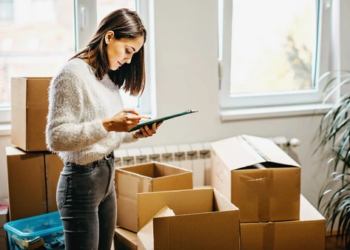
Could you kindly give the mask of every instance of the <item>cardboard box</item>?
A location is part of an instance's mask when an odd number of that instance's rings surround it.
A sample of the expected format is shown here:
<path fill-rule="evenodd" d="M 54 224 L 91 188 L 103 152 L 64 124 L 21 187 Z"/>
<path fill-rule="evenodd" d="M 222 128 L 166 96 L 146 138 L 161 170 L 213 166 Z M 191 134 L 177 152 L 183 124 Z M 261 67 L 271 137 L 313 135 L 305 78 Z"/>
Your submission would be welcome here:
<path fill-rule="evenodd" d="M 47 211 L 45 179 L 44 155 L 39 153 L 27 153 L 15 147 L 6 147 L 7 163 L 8 179 L 9 201 L 9 211 L 10 221 L 16 220 L 43 214 L 48 212 Z"/>
<path fill-rule="evenodd" d="M 241 222 L 255 222 L 274 221 L 295 220 L 299 220 L 300 190 L 300 178 L 301 170 L 299 165 L 280 148 L 270 140 L 252 136 L 242 135 L 211 143 L 212 173 L 211 181 L 213 186 L 235 205 L 240 209 L 240 216 Z"/>
<path fill-rule="evenodd" d="M 57 154 L 46 154 L 44 155 L 45 159 L 45 166 L 46 180 L 47 202 L 48 212 L 53 212 L 58 210 L 56 200 L 56 196 L 57 186 L 61 171 L 63 170 L 64 164 Z"/>
<path fill-rule="evenodd" d="M 138 227 L 143 228 L 153 217 L 154 243 L 154 250 L 179 249 L 183 250 L 204 249 L 240 249 L 239 209 L 222 196 L 216 189 L 202 189 L 182 190 L 161 192 L 141 193 L 137 194 L 138 208 L 137 212 L 138 218 Z M 154 218 L 155 215 L 166 206 L 173 210 L 175 216 L 158 217 Z"/>
<path fill-rule="evenodd" d="M 271 222 L 265 223 L 241 223 L 242 250 L 247 250 L 280 249 L 287 250 L 325 250 L 325 239 L 326 235 L 325 220 L 323 216 L 301 195 L 300 220 L 296 221 Z"/>
<path fill-rule="evenodd" d="M 6 250 L 10 249 L 8 247 L 8 241 L 7 237 L 4 237 L 0 236 L 0 249 L 2 250 Z"/>
<path fill-rule="evenodd" d="M 26 151 L 47 151 L 45 140 L 46 117 L 48 113 L 48 89 L 51 79 L 52 78 L 43 78 L 17 77 L 11 79 L 11 141 L 13 144 Z"/>
<path fill-rule="evenodd" d="M 149 163 L 125 167 L 120 168 L 116 168 L 115 177 L 115 185 L 117 197 L 117 225 L 137 233 L 139 229 L 137 221 L 137 193 L 162 191 L 188 189 L 193 189 L 192 172 L 188 170 L 156 162 Z"/>
<path fill-rule="evenodd" d="M 114 244 L 115 250 L 136 250 L 138 249 L 137 244 L 137 234 L 133 232 L 129 231 L 119 227 L 116 227 L 115 232 L 114 240 Z"/>
<path fill-rule="evenodd" d="M 154 250 L 154 237 L 153 222 L 154 218 L 175 216 L 174 212 L 167 206 L 165 206 L 137 233 L 137 242 L 138 250 Z"/>

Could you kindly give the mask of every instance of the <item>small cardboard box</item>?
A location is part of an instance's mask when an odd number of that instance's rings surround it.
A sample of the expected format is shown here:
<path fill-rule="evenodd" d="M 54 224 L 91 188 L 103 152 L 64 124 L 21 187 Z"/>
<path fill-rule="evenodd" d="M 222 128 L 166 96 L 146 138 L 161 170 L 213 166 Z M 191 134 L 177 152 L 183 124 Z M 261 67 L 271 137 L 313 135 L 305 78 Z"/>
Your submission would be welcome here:
<path fill-rule="evenodd" d="M 7 163 L 8 179 L 9 201 L 9 211 L 10 221 L 17 220 L 47 213 L 45 178 L 44 155 L 39 153 L 28 153 L 14 147 L 6 147 Z"/>
<path fill-rule="evenodd" d="M 11 79 L 11 142 L 18 147 L 26 151 L 47 151 L 45 140 L 46 117 L 48 113 L 48 89 L 51 79 L 51 78 L 16 77 Z"/>
<path fill-rule="evenodd" d="M 119 227 L 116 227 L 115 231 L 114 242 L 114 246 L 116 250 L 136 250 L 138 249 L 137 244 L 137 234 L 133 232 L 129 231 Z"/>
<path fill-rule="evenodd" d="M 326 231 L 325 224 L 325 219 L 302 195 L 300 201 L 300 220 L 296 221 L 271 222 L 265 223 L 241 223 L 242 250 L 246 250 L 281 249 L 286 250 L 325 250 L 325 244 Z"/>
<path fill-rule="evenodd" d="M 164 192 L 142 193 L 137 194 L 138 220 L 138 226 L 141 230 L 153 217 L 154 246 L 154 250 L 180 249 L 182 250 L 205 249 L 240 249 L 239 209 L 222 196 L 217 190 L 207 188 L 205 189 L 200 189 L 169 191 Z M 165 206 L 169 207 L 174 212 L 175 216 L 154 217 Z"/>
<path fill-rule="evenodd" d="M 56 200 L 56 196 L 57 186 L 61 171 L 63 170 L 64 164 L 57 154 L 46 154 L 44 155 L 45 159 L 45 167 L 46 183 L 47 201 L 48 213 L 53 212 L 58 210 Z"/>
<path fill-rule="evenodd" d="M 125 167 L 120 168 L 116 168 L 115 177 L 115 185 L 117 197 L 117 225 L 137 233 L 139 229 L 137 222 L 137 193 L 162 191 L 188 189 L 193 189 L 192 175 L 192 171 L 156 162 L 149 163 Z"/>
<path fill-rule="evenodd" d="M 211 185 L 222 193 L 222 194 L 240 209 L 240 216 L 241 222 L 257 222 L 272 221 L 295 220 L 299 220 L 300 192 L 300 166 L 280 148 L 270 140 L 252 136 L 243 135 L 234 137 L 211 143 L 212 171 Z"/>

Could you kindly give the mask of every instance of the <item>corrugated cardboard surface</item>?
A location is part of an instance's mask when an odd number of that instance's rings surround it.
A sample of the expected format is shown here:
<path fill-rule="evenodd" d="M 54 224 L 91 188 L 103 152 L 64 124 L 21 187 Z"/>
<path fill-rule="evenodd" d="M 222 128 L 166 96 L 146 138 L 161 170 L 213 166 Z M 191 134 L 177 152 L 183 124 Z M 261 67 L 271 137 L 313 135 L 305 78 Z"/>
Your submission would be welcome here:
<path fill-rule="evenodd" d="M 154 248 L 154 232 L 153 228 L 154 228 L 153 224 L 153 220 L 158 217 L 168 217 L 173 216 L 175 215 L 173 211 L 169 208 L 166 206 L 160 210 L 154 217 L 154 218 L 149 221 L 137 234 L 137 244 L 138 250 L 153 250 Z"/>
<path fill-rule="evenodd" d="M 11 126 L 12 130 L 11 135 L 11 142 L 15 145 L 26 151 L 46 151 L 45 136 L 46 118 L 48 111 L 48 89 L 51 79 L 52 78 L 29 78 L 19 78 L 11 78 Z"/>
<path fill-rule="evenodd" d="M 188 170 L 156 162 L 152 162 L 128 167 L 116 168 L 115 177 L 115 185 L 117 197 L 117 225 L 137 233 L 139 229 L 137 221 L 137 193 L 172 190 L 191 189 L 193 188 L 192 179 L 192 172 Z"/>
<path fill-rule="evenodd" d="M 0 249 L 3 250 L 7 250 L 9 249 L 8 244 L 8 238 L 6 237 L 0 237 Z"/>
<path fill-rule="evenodd" d="M 301 170 L 298 164 L 293 160 L 281 149 L 271 141 L 263 138 L 248 136 L 239 136 L 215 142 L 211 144 L 212 169 L 212 185 L 234 204 L 240 208 L 241 222 L 255 222 L 293 220 L 299 219 L 300 174 Z M 245 168 L 261 162 L 267 169 L 261 169 Z"/>
<path fill-rule="evenodd" d="M 138 215 L 139 227 L 142 228 L 162 207 L 167 206 L 174 211 L 176 216 L 155 218 L 153 219 L 154 227 L 154 250 L 179 249 L 185 250 L 202 249 L 239 249 L 240 244 L 239 233 L 239 210 L 218 192 L 212 189 L 195 189 L 193 190 L 184 190 L 163 192 L 143 193 L 138 194 Z"/>
<path fill-rule="evenodd" d="M 301 199 L 300 216 L 300 220 L 296 221 L 271 222 L 265 223 L 241 223 L 242 250 L 279 250 L 281 249 L 288 250 L 325 250 L 325 219 L 302 195 Z"/>
<path fill-rule="evenodd" d="M 17 148 L 11 147 L 6 147 L 8 178 L 9 200 L 9 211 L 10 221 L 30 217 L 47 213 L 45 178 L 44 161 L 44 155 L 36 153 L 27 153 Z"/>
<path fill-rule="evenodd" d="M 137 244 L 137 234 L 133 232 L 129 231 L 119 227 L 116 227 L 115 232 L 114 241 L 114 245 L 116 250 L 136 250 L 138 249 Z"/>
<path fill-rule="evenodd" d="M 61 172 L 64 166 L 64 164 L 57 154 L 45 154 L 45 166 L 46 180 L 47 200 L 48 212 L 53 212 L 58 210 L 56 202 L 56 197 L 57 185 L 60 175 Z"/>

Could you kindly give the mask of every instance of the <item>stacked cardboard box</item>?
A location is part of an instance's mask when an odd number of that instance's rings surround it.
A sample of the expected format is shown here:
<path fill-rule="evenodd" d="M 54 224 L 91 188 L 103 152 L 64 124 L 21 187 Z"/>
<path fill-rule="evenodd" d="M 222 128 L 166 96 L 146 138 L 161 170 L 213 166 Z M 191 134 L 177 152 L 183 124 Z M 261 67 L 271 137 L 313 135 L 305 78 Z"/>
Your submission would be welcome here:
<path fill-rule="evenodd" d="M 115 178 L 118 208 L 118 218 L 115 239 L 116 249 L 171 249 L 193 249 L 239 249 L 239 210 L 219 193 L 213 189 L 192 189 L 192 171 L 156 162 L 127 167 L 117 168 Z M 166 206 L 166 213 L 162 213 Z"/>
<path fill-rule="evenodd" d="M 314 249 L 324 249 L 325 231 L 325 220 L 303 197 L 300 203 L 300 189 L 301 171 L 300 166 L 281 149 L 270 140 L 252 136 L 243 135 L 211 143 L 212 171 L 211 184 L 240 209 L 242 234 L 242 249 Z"/>
<path fill-rule="evenodd" d="M 8 175 L 9 195 L 9 210 L 10 220 L 16 220 L 43 214 L 49 212 L 57 211 L 56 200 L 56 188 L 60 172 L 63 167 L 63 163 L 57 155 L 48 153 L 45 142 L 45 136 L 46 118 L 48 111 L 48 87 L 52 78 L 11 78 L 11 141 L 16 147 L 6 147 Z"/>

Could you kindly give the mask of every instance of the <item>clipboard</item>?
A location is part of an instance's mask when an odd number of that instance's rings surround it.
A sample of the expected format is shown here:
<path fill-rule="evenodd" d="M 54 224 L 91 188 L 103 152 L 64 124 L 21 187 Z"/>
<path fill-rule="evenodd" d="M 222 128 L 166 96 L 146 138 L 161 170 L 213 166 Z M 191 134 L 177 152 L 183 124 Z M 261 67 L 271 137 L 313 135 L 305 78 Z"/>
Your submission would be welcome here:
<path fill-rule="evenodd" d="M 197 110 L 186 110 L 186 111 L 179 113 L 167 116 L 166 116 L 159 118 L 148 120 L 144 122 L 139 123 L 139 124 L 128 131 L 129 132 L 131 132 L 139 129 L 145 126 L 148 126 L 151 130 L 151 125 L 154 123 L 156 123 L 167 120 L 177 117 L 181 116 L 198 112 Z"/>

